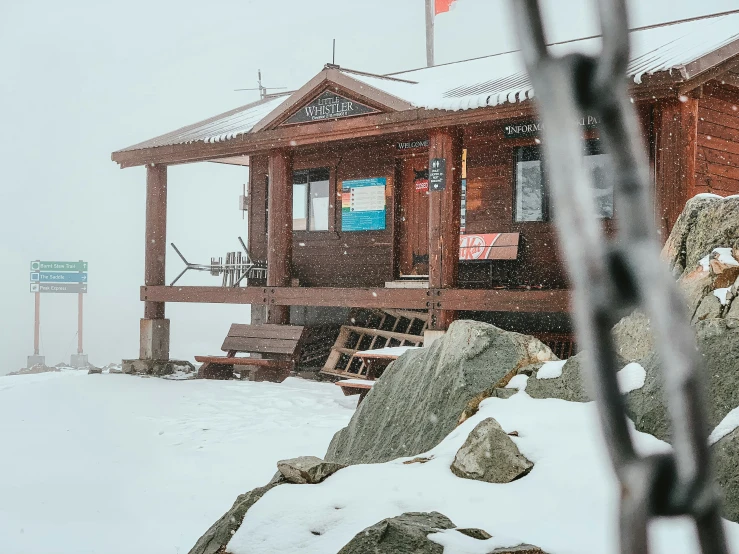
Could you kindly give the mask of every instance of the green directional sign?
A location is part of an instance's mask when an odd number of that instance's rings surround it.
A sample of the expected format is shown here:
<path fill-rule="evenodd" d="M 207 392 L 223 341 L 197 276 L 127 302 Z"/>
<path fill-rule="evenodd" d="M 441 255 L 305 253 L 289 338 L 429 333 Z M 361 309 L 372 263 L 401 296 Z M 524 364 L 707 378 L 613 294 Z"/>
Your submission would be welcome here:
<path fill-rule="evenodd" d="M 70 262 L 60 261 L 33 261 L 31 264 L 31 271 L 67 271 L 84 272 L 88 271 L 88 263 L 83 261 Z"/>

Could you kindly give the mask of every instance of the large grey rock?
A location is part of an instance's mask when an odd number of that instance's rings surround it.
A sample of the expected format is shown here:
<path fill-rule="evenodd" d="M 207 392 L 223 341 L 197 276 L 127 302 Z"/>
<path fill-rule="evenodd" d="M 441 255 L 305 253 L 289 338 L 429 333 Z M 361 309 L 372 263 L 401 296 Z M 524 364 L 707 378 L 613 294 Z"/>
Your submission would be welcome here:
<path fill-rule="evenodd" d="M 723 517 L 735 522 L 739 522 L 739 463 L 739 428 L 731 432 L 716 443 L 712 448 L 717 483 L 721 490 L 723 498 Z"/>
<path fill-rule="evenodd" d="M 420 512 L 409 512 L 396 517 L 385 519 L 376 524 L 361 531 L 348 543 L 337 554 L 443 554 L 444 548 L 439 544 L 427 539 L 427 535 L 456 527 L 447 517 L 437 512 L 424 513 Z"/>
<path fill-rule="evenodd" d="M 614 326 L 612 330 L 612 336 L 615 348 L 617 352 L 621 357 L 629 362 L 640 360 L 650 354 L 654 349 L 654 340 L 649 319 L 641 310 L 637 310 L 625 317 Z"/>
<path fill-rule="evenodd" d="M 733 409 L 739 405 L 739 326 L 734 326 L 735 320 L 709 319 L 694 324 L 699 352 L 703 357 L 705 373 L 704 378 L 708 390 L 705 398 L 709 427 L 713 428 Z M 671 440 L 670 427 L 664 394 L 664 386 L 660 360 L 656 352 L 639 362 L 646 371 L 645 386 L 628 394 L 627 411 L 638 430 L 651 434 L 663 440 Z"/>
<path fill-rule="evenodd" d="M 212 525 L 190 550 L 189 554 L 218 554 L 222 553 L 235 532 L 239 529 L 248 510 L 269 491 L 276 486 L 286 481 L 276 476 L 266 486 L 256 488 L 244 494 L 238 496 L 231 509 Z"/>
<path fill-rule="evenodd" d="M 278 461 L 277 466 L 279 471 L 286 480 L 292 483 L 299 484 L 315 484 L 319 483 L 337 471 L 345 466 L 336 463 L 326 462 L 320 458 L 313 456 L 303 456 L 301 457 Z"/>
<path fill-rule="evenodd" d="M 482 322 L 460 320 L 453 323 L 446 334 L 427 348 L 409 351 L 390 365 L 359 406 L 348 426 L 335 435 L 325 456 L 326 460 L 343 464 L 380 463 L 399 457 L 417 455 L 435 446 L 464 419 L 476 411 L 480 401 L 494 394 L 495 387 L 503 386 L 524 366 L 556 358 L 548 347 L 533 337 L 506 331 Z"/>
<path fill-rule="evenodd" d="M 521 454 L 516 444 L 493 418 L 486 418 L 474 428 L 462 446 L 458 451 L 450 468 L 453 473 L 459 477 L 483 481 L 491 483 L 508 483 L 526 475 L 530 472 L 534 464 Z"/>
<path fill-rule="evenodd" d="M 160 377 L 173 374 L 177 372 L 190 373 L 195 373 L 195 369 L 192 363 L 188 361 L 176 360 L 152 360 L 132 359 L 132 360 L 122 360 L 122 373 L 152 376 L 158 376 Z"/>
<path fill-rule="evenodd" d="M 739 236 L 739 198 L 722 199 L 714 197 L 701 196 L 689 200 L 673 228 L 662 251 L 662 256 L 669 264 L 675 276 L 682 274 L 686 269 L 690 270 L 695 267 L 698 261 L 717 247 L 732 247 Z"/>
<path fill-rule="evenodd" d="M 526 388 L 526 393 L 533 398 L 555 398 L 575 402 L 587 402 L 593 399 L 589 389 L 588 378 L 584 375 L 585 352 L 580 352 L 567 360 L 562 369 L 562 377 L 546 379 L 538 379 L 538 368 L 529 379 Z M 617 368 L 621 369 L 630 362 L 617 354 Z"/>
<path fill-rule="evenodd" d="M 704 296 L 697 307 L 692 319 L 693 322 L 702 321 L 708 319 L 712 319 L 721 317 L 722 309 L 721 301 L 713 293 Z"/>

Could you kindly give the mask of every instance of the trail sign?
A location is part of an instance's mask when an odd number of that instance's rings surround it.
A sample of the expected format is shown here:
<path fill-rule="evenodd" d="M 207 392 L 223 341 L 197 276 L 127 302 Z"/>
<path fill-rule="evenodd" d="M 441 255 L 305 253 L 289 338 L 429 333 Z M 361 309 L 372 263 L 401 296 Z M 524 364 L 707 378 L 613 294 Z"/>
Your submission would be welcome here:
<path fill-rule="evenodd" d="M 30 283 L 30 292 L 35 293 L 87 293 L 87 283 L 61 283 L 57 284 L 53 283 Z"/>
<path fill-rule="evenodd" d="M 38 272 L 32 272 L 30 275 L 30 282 L 36 282 L 79 283 L 87 283 L 88 274 L 85 272 L 59 272 L 42 271 Z"/>
<path fill-rule="evenodd" d="M 30 270 L 35 272 L 40 271 L 63 271 L 67 272 L 71 271 L 80 272 L 84 272 L 88 271 L 88 262 L 80 261 L 75 262 L 55 261 L 32 261 Z"/>

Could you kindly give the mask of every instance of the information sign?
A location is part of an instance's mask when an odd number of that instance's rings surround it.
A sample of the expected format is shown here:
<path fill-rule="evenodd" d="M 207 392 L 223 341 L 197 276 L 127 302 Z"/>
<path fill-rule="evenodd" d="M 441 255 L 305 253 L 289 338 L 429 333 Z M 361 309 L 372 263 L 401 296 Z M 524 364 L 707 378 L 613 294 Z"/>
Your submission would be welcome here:
<path fill-rule="evenodd" d="M 386 222 L 386 201 L 385 197 L 386 177 L 346 181 L 342 181 L 342 231 L 351 231 L 384 230 Z"/>
<path fill-rule="evenodd" d="M 446 186 L 446 158 L 434 158 L 430 160 L 429 179 L 430 192 L 445 190 Z"/>

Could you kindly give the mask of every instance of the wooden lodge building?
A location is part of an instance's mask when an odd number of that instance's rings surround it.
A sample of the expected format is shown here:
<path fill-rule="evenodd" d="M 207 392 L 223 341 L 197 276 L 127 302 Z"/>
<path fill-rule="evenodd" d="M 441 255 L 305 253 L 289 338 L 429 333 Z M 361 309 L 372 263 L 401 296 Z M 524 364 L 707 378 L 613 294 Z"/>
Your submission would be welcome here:
<path fill-rule="evenodd" d="M 380 310 L 398 317 L 422 316 L 424 330 L 444 331 L 456 317 L 486 320 L 508 329 L 535 334 L 551 344 L 570 340 L 569 295 L 548 200 L 546 160 L 542 160 L 533 91 L 517 51 L 386 75 L 376 75 L 328 64 L 299 90 L 283 95 L 267 95 L 259 101 L 113 153 L 111 158 L 122 167 L 147 166 L 145 278 L 142 288 L 141 359 L 166 360 L 169 356 L 169 323 L 165 318 L 166 302 L 250 303 L 255 322 L 306 325 L 345 324 L 348 310 Z M 629 80 L 654 183 L 654 216 L 665 238 L 688 199 L 698 193 L 739 194 L 739 12 L 633 30 Z M 248 203 L 248 249 L 253 259 L 267 262 L 266 279 L 251 278 L 237 287 L 168 286 L 165 281 L 167 166 L 198 162 L 216 162 L 249 166 Z M 586 160 L 595 175 L 598 215 L 608 229 L 621 223 L 608 176 L 609 155 L 600 146 L 598 121 L 585 113 L 580 123 Z M 555 51 L 599 49 L 598 36 L 553 45 Z M 398 332 L 397 325 L 381 336 L 385 339 Z"/>

